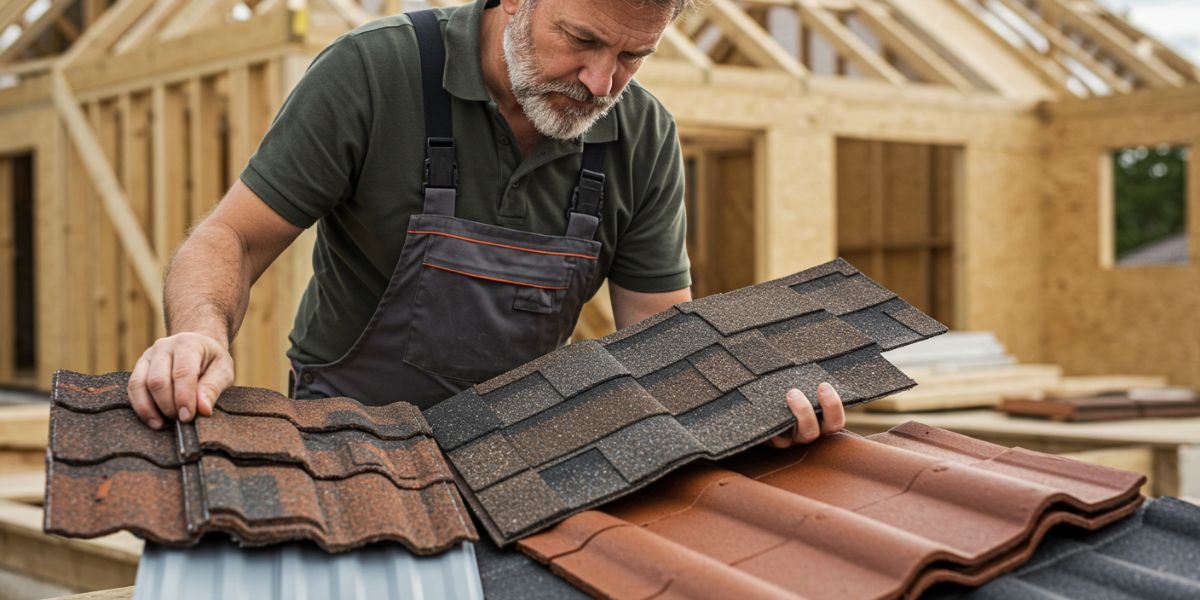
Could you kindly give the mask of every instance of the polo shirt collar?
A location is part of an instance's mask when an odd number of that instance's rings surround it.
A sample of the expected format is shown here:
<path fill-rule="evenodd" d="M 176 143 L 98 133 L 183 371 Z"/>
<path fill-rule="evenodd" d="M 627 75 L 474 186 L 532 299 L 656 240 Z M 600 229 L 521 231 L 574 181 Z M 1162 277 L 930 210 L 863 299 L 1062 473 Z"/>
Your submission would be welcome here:
<path fill-rule="evenodd" d="M 470 7 L 460 7 L 451 11 L 445 30 L 446 48 L 446 66 L 444 73 L 443 86 L 450 94 L 465 100 L 486 102 L 491 100 L 483 79 L 481 63 L 480 33 L 483 10 L 489 7 L 493 0 L 478 0 Z M 607 115 L 595 123 L 582 137 L 582 142 L 589 143 L 611 142 L 618 139 L 617 111 L 615 107 Z"/>

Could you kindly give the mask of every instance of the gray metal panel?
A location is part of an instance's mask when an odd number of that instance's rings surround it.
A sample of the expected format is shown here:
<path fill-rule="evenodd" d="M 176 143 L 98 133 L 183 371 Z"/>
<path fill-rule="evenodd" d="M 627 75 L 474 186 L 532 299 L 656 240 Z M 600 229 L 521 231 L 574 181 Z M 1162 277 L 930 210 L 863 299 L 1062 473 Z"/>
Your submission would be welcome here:
<path fill-rule="evenodd" d="M 437 556 L 423 557 L 414 555 L 396 543 L 376 543 L 346 553 L 328 554 L 311 542 L 291 542 L 263 548 L 241 548 L 225 536 L 209 535 L 193 548 L 181 549 L 147 543 L 140 562 L 136 580 L 134 600 L 156 600 L 166 598 L 182 600 L 314 600 L 334 598 L 348 600 L 366 599 L 429 600 L 448 598 L 470 600 L 482 600 L 483 594 L 472 544 L 466 543 Z"/>

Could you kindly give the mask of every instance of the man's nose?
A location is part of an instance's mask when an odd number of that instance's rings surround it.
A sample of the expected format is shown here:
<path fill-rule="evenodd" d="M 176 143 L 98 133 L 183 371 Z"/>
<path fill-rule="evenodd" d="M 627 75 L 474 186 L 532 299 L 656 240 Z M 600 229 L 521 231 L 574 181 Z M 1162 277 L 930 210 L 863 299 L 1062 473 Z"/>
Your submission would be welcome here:
<path fill-rule="evenodd" d="M 615 68 L 615 61 L 612 57 L 606 55 L 595 57 L 586 63 L 579 73 L 579 79 L 595 97 L 605 97 L 610 95 L 612 91 Z"/>

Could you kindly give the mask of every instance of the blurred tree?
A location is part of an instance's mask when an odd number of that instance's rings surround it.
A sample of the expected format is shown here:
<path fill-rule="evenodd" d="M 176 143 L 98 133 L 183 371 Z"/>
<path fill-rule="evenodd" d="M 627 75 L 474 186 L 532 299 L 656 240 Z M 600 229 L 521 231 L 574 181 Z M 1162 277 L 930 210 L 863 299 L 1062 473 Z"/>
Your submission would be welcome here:
<path fill-rule="evenodd" d="M 1115 251 L 1117 258 L 1144 245 L 1183 232 L 1186 226 L 1186 173 L 1189 151 L 1187 146 L 1160 145 L 1151 147 L 1145 146 L 1118 149 L 1112 152 L 1114 193 Z"/>

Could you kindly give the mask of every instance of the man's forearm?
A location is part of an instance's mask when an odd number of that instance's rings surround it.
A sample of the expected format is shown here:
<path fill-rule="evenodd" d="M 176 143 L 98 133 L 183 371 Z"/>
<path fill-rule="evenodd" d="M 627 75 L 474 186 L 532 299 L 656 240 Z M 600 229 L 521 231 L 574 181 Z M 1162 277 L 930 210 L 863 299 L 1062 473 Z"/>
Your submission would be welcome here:
<path fill-rule="evenodd" d="M 250 288 L 253 282 L 252 270 L 244 242 L 237 232 L 222 224 L 207 220 L 198 226 L 176 253 L 169 267 L 164 288 L 164 301 L 166 324 L 168 335 L 187 331 L 208 335 L 228 347 L 241 324 L 248 306 Z"/>

